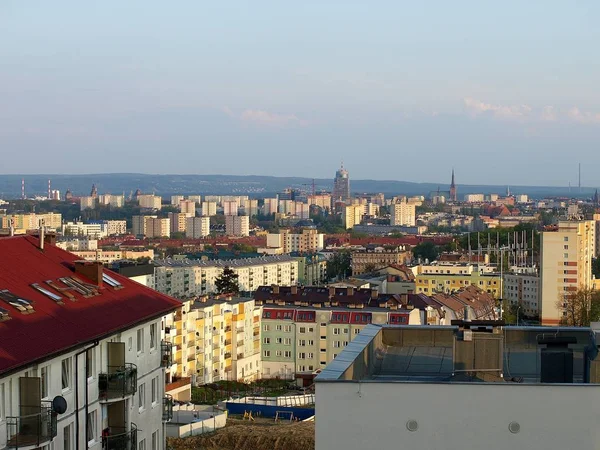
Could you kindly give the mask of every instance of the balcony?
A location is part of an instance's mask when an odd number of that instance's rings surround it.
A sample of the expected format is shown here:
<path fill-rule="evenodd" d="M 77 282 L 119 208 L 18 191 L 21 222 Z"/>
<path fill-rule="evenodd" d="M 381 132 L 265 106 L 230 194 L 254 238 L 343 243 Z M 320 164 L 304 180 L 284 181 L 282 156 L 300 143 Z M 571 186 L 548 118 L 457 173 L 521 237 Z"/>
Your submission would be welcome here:
<path fill-rule="evenodd" d="M 133 364 L 127 363 L 123 366 L 108 366 L 108 373 L 101 373 L 99 376 L 99 396 L 101 400 L 106 401 L 116 399 L 121 399 L 127 396 L 133 395 L 137 390 L 137 367 Z"/>
<path fill-rule="evenodd" d="M 244 331 L 244 327 L 239 327 L 236 329 L 236 333 L 243 333 Z"/>
<path fill-rule="evenodd" d="M 172 395 L 166 394 L 163 398 L 163 407 L 162 420 L 164 421 L 168 421 L 172 420 L 173 416 L 173 404 L 174 404 Z"/>
<path fill-rule="evenodd" d="M 239 359 L 243 359 L 244 357 L 244 353 L 238 353 L 237 356 L 238 361 Z"/>
<path fill-rule="evenodd" d="M 108 435 L 103 436 L 102 441 L 102 446 L 104 450 L 137 450 L 137 426 L 133 423 L 131 423 L 131 428 L 129 432 L 123 427 L 110 427 Z"/>
<path fill-rule="evenodd" d="M 213 329 L 212 333 L 213 333 L 214 336 L 219 335 L 220 335 L 221 331 L 220 329 Z"/>
<path fill-rule="evenodd" d="M 243 347 L 244 345 L 244 341 L 242 340 L 239 341 L 238 340 L 236 346 L 239 347 Z"/>
<path fill-rule="evenodd" d="M 187 360 L 188 362 L 195 361 L 196 361 L 196 355 L 194 354 L 190 355 L 188 355 Z"/>
<path fill-rule="evenodd" d="M 225 347 L 226 346 L 231 345 L 232 341 L 228 339 L 227 338 L 224 342 Z"/>
<path fill-rule="evenodd" d="M 231 325 L 230 327 L 229 325 L 225 327 L 225 332 L 230 332 L 231 330 Z"/>
<path fill-rule="evenodd" d="M 187 342 L 187 348 L 191 348 L 195 347 L 196 344 L 195 341 L 191 340 Z"/>
<path fill-rule="evenodd" d="M 212 360 L 214 364 L 215 363 L 218 363 L 220 359 L 220 357 L 218 356 L 213 356 Z"/>
<path fill-rule="evenodd" d="M 164 342 L 164 340 L 161 344 L 161 367 L 170 367 L 173 363 L 173 344 L 169 342 Z"/>
<path fill-rule="evenodd" d="M 225 353 L 224 356 L 225 359 L 230 359 L 232 355 L 231 353 Z"/>
<path fill-rule="evenodd" d="M 57 415 L 52 411 L 51 402 L 43 402 L 40 407 L 20 408 L 35 411 L 39 411 L 28 415 L 12 417 L 6 417 L 7 443 L 7 448 L 20 448 L 29 446 L 40 447 L 45 443 L 51 441 L 57 434 Z"/>

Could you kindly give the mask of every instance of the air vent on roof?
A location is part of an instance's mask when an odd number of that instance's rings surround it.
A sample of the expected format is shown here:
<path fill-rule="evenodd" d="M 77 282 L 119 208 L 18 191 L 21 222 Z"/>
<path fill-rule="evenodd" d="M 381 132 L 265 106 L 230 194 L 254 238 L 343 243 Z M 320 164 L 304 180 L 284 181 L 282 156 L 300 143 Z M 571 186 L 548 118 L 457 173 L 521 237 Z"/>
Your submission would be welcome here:
<path fill-rule="evenodd" d="M 105 273 L 103 273 L 102 276 L 104 282 L 115 289 L 122 289 L 123 287 L 121 283 L 120 283 L 116 280 Z"/>
<path fill-rule="evenodd" d="M 39 292 L 50 298 L 52 300 L 60 304 L 63 304 L 62 300 L 64 299 L 61 296 L 54 293 L 44 288 L 38 284 L 34 283 L 30 286 L 35 289 Z"/>
<path fill-rule="evenodd" d="M 29 314 L 34 312 L 33 306 L 30 301 L 18 297 L 9 291 L 7 290 L 0 290 L 0 298 L 15 308 L 19 311 L 25 314 Z"/>

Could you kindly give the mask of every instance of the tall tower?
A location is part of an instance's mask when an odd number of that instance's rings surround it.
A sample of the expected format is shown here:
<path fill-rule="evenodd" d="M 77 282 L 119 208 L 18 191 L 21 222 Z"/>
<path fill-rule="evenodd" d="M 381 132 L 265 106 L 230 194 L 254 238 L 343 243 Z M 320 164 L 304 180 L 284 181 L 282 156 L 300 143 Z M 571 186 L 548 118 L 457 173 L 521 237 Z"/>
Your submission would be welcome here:
<path fill-rule="evenodd" d="M 450 200 L 453 202 L 457 202 L 457 194 L 455 182 L 455 176 L 454 169 L 452 169 L 451 183 L 449 192 L 450 196 Z"/>
<path fill-rule="evenodd" d="M 332 196 L 334 201 L 347 201 L 350 197 L 350 184 L 348 171 L 344 169 L 343 161 L 340 169 L 336 171 L 334 182 L 333 192 Z"/>
<path fill-rule="evenodd" d="M 96 185 L 94 184 L 93 183 L 91 191 L 90 196 L 96 198 L 98 196 L 97 189 Z"/>

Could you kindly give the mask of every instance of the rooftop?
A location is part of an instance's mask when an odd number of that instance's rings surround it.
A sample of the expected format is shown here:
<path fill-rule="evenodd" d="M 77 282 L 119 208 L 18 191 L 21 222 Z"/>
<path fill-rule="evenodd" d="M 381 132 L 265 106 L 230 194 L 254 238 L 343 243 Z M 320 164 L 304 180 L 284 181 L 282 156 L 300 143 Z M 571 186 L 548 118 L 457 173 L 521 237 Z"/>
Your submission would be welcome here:
<path fill-rule="evenodd" d="M 155 265 L 165 267 L 238 267 L 257 266 L 267 264 L 283 263 L 296 261 L 294 258 L 288 255 L 275 255 L 273 256 L 261 256 L 254 258 L 237 259 L 227 260 L 195 260 L 189 259 L 177 260 L 169 259 L 155 260 Z"/>
<path fill-rule="evenodd" d="M 512 383 L 555 383 L 586 384 L 595 379 L 597 349 L 595 335 L 590 328 L 508 327 L 487 321 L 472 321 L 449 326 L 416 326 L 368 325 L 315 379 L 320 382 L 345 381 L 443 383 L 473 382 Z"/>
<path fill-rule="evenodd" d="M 102 269 L 103 286 L 76 270 L 77 263 L 89 270 L 95 263 L 79 262 L 77 256 L 48 243 L 41 250 L 38 237 L 28 235 L 0 238 L 0 374 L 67 351 L 154 318 L 158 318 L 180 306 L 179 302 L 106 269 Z"/>

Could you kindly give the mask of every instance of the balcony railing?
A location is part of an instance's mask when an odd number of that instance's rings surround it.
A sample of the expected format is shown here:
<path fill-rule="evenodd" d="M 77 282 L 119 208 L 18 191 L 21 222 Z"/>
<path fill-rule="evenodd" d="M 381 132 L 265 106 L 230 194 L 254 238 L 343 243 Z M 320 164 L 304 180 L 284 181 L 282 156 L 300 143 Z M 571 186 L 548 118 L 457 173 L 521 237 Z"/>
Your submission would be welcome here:
<path fill-rule="evenodd" d="M 231 353 L 225 353 L 224 356 L 225 359 L 227 359 L 231 358 Z"/>
<path fill-rule="evenodd" d="M 227 332 L 231 331 L 231 326 L 226 326 L 225 328 L 225 332 Z"/>
<path fill-rule="evenodd" d="M 40 411 L 27 415 L 10 417 L 6 417 L 7 443 L 7 448 L 18 448 L 28 446 L 33 446 L 40 447 L 43 443 L 51 441 L 57 434 L 57 415 L 52 411 L 51 402 L 43 402 L 39 407 L 31 407 L 32 411 Z"/>
<path fill-rule="evenodd" d="M 163 341 L 161 344 L 161 366 L 164 367 L 170 367 L 173 363 L 173 345 L 172 343 Z"/>
<path fill-rule="evenodd" d="M 102 441 L 103 450 L 137 450 L 137 426 L 133 423 L 131 423 L 131 428 L 128 432 L 125 427 L 110 427 L 109 430 L 108 435 L 103 436 Z"/>
<path fill-rule="evenodd" d="M 237 356 L 238 361 L 239 359 L 243 359 L 244 357 L 244 353 L 238 353 Z"/>
<path fill-rule="evenodd" d="M 243 327 L 239 327 L 236 329 L 236 333 L 242 333 L 244 332 L 244 328 Z"/>
<path fill-rule="evenodd" d="M 106 400 L 126 397 L 134 394 L 137 390 L 137 367 L 133 364 L 127 363 L 123 366 L 108 366 L 108 372 L 99 374 L 99 395 L 101 399 Z"/>
<path fill-rule="evenodd" d="M 174 404 L 172 395 L 166 394 L 163 398 L 163 409 L 162 420 L 164 421 L 168 421 L 172 420 L 173 416 L 173 404 Z"/>
<path fill-rule="evenodd" d="M 194 354 L 190 355 L 188 355 L 187 360 L 188 362 L 195 361 L 196 359 L 196 355 Z"/>

